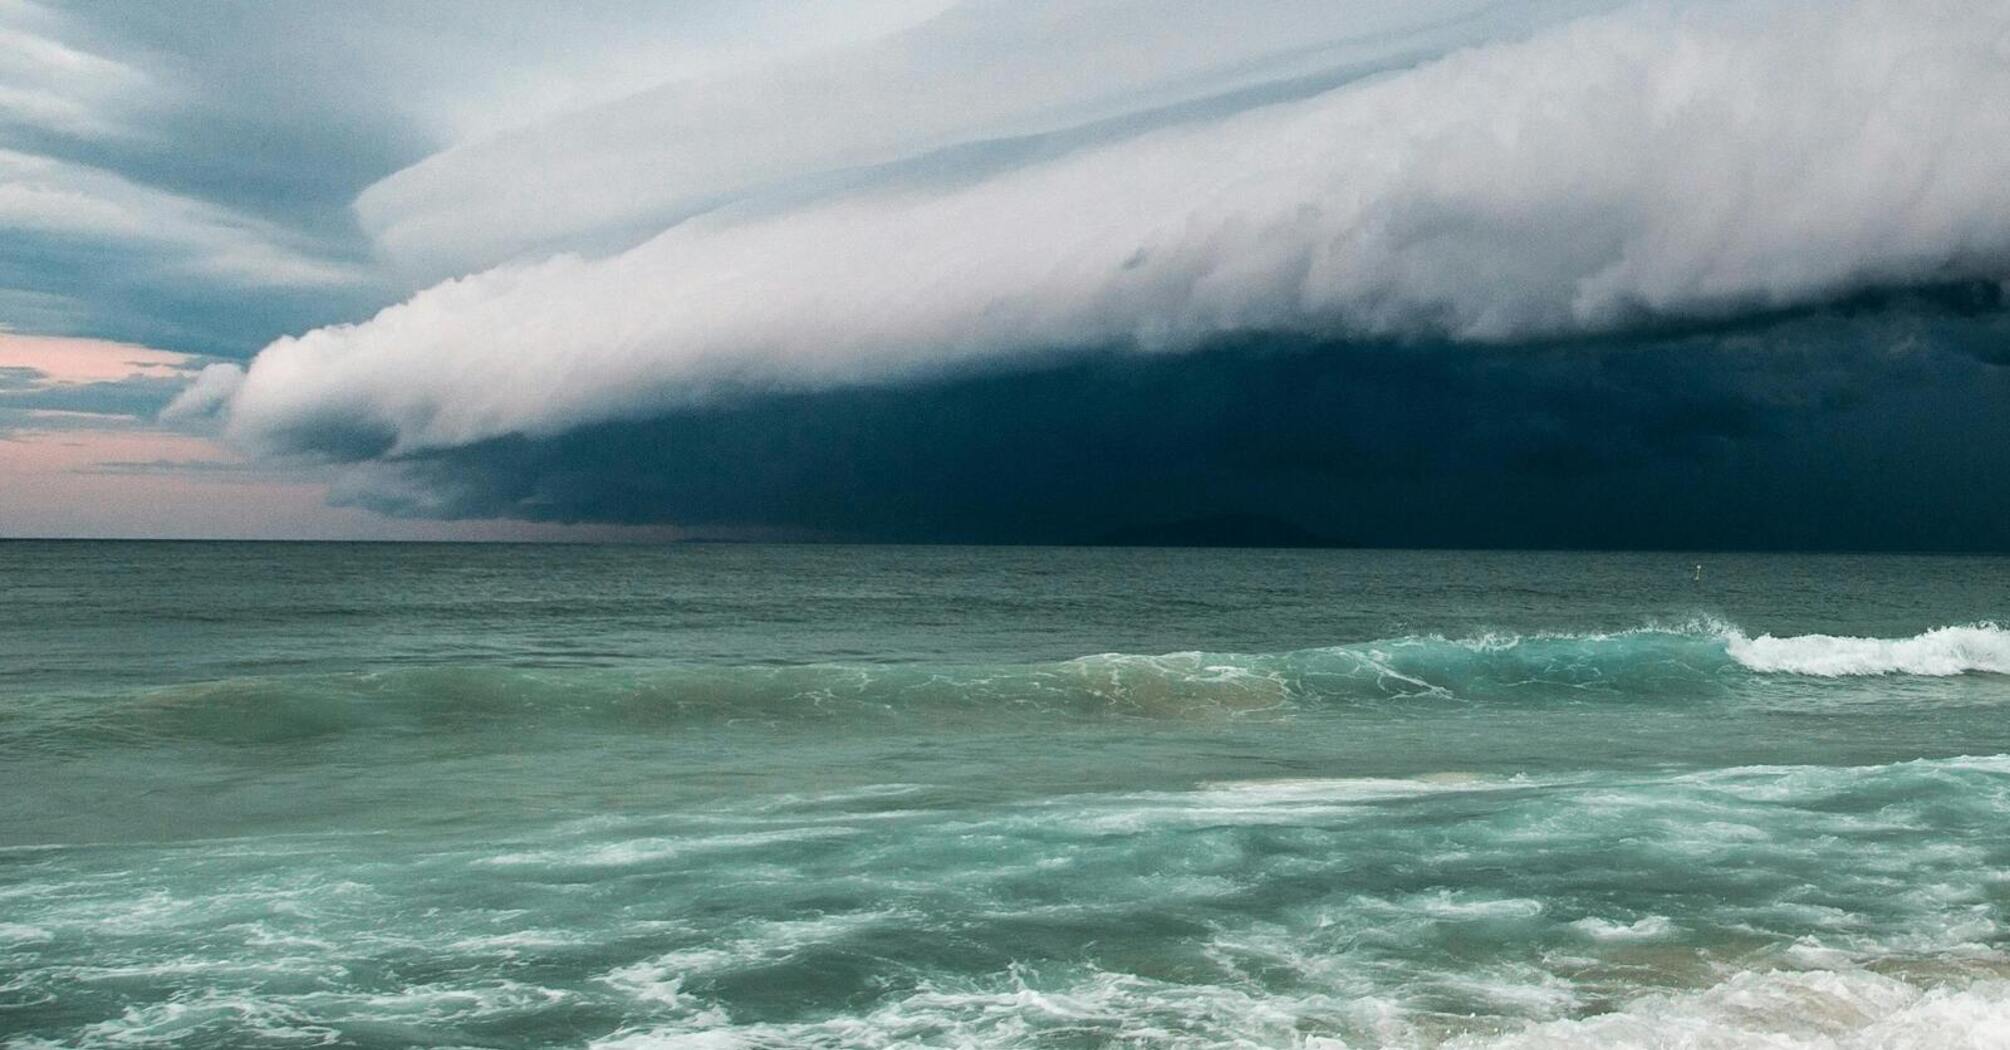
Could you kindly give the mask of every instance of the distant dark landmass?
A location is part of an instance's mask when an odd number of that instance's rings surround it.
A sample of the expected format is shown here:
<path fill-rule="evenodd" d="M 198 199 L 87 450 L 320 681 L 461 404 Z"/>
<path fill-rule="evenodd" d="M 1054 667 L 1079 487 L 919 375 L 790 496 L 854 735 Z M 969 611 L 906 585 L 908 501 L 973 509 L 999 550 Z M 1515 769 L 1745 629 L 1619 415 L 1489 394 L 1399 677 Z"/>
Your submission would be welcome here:
<path fill-rule="evenodd" d="M 1125 527 L 1098 536 L 1087 542 L 1095 546 L 1179 547 L 1269 547 L 1288 548 L 1351 547 L 1357 544 L 1310 531 L 1292 522 L 1273 516 L 1257 514 L 1222 514 Z"/>

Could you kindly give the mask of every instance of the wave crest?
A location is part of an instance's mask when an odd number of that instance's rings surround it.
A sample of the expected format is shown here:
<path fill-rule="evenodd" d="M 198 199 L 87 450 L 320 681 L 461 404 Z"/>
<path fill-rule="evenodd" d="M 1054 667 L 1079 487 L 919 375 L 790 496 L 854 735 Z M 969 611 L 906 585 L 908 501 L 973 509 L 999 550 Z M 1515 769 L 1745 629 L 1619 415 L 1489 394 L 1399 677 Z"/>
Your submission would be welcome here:
<path fill-rule="evenodd" d="M 2010 632 L 1991 622 L 1934 629 L 1909 638 L 1889 639 L 1824 635 L 1820 634 L 1783 637 L 1767 635 L 1751 638 L 1735 631 L 1725 634 L 1726 653 L 1740 666 L 1759 673 L 1788 673 L 1826 677 L 1905 675 L 1944 677 L 1976 672 L 2010 674 Z"/>
<path fill-rule="evenodd" d="M 1381 707 L 1396 713 L 1453 705 L 1684 705 L 1722 700 L 1766 702 L 1768 677 L 1951 676 L 2010 673 L 2010 631 L 1991 623 L 1943 627 L 1905 638 L 1749 635 L 1733 624 L 1704 620 L 1608 633 L 1490 633 L 1457 638 L 1415 635 L 1329 647 L 1269 653 L 1100 654 L 1052 663 L 519 668 L 448 666 L 201 682 L 86 703 L 48 697 L 0 714 L 0 752 L 187 739 L 233 744 L 294 744 L 356 732 L 513 735 L 538 728 L 666 731 L 695 724 L 823 724 L 944 730 L 1028 719 L 1057 721 L 1123 718 L 1193 721 L 1285 717 L 1316 710 Z M 1791 700 L 1806 695 L 1772 689 Z"/>

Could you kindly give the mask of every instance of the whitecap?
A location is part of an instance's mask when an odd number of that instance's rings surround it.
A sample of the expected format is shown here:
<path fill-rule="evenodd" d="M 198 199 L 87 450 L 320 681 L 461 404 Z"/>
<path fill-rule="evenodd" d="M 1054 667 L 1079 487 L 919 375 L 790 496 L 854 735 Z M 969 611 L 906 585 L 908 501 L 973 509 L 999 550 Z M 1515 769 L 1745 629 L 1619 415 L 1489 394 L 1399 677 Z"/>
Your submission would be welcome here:
<path fill-rule="evenodd" d="M 0 943 L 24 944 L 45 942 L 53 939 L 53 934 L 46 929 L 36 926 L 18 923 L 0 922 Z"/>
<path fill-rule="evenodd" d="M 1898 674 L 1943 677 L 1978 672 L 2010 674 L 2010 632 L 1990 622 L 1961 626 L 1943 627 L 1910 637 L 1893 639 L 1838 636 L 1817 634 L 1783 637 L 1762 635 L 1753 639 L 1733 630 L 1724 635 L 1727 652 L 1737 664 L 1759 673 L 1788 673 L 1824 677 L 1872 676 Z"/>
<path fill-rule="evenodd" d="M 1624 923 L 1596 917 L 1586 917 L 1570 924 L 1573 928 L 1595 941 L 1642 941 L 1658 939 L 1675 931 L 1675 925 L 1665 916 L 1649 915 L 1629 923 Z"/>
<path fill-rule="evenodd" d="M 819 826 L 721 835 L 641 838 L 586 846 L 507 853 L 481 859 L 478 863 L 495 866 L 540 865 L 563 868 L 625 867 L 689 856 L 753 848 L 776 844 L 845 837 L 857 834 L 856 828 Z"/>
<path fill-rule="evenodd" d="M 2010 982 L 1990 979 L 1965 986 L 1920 987 L 1896 978 L 1863 971 L 1745 971 L 1703 990 L 1644 996 L 1615 1011 L 1597 1016 L 1537 1023 L 1504 1035 L 1469 1035 L 1448 1041 L 1444 1050 L 1654 1050 L 1683 1046 L 1746 1050 L 2003 1050 L 2010 1027 Z"/>

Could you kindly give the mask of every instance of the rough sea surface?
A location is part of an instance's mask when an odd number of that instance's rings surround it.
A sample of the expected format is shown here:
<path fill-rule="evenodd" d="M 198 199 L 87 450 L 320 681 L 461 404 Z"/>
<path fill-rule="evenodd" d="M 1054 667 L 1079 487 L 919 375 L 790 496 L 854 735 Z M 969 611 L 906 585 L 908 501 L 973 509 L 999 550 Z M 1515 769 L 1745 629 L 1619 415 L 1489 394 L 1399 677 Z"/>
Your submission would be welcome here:
<path fill-rule="evenodd" d="M 620 547 L 0 542 L 0 1043 L 12 1047 L 1574 1047 L 2010 1047 L 2010 630 L 2010 561 L 1984 558 L 726 546 Z"/>

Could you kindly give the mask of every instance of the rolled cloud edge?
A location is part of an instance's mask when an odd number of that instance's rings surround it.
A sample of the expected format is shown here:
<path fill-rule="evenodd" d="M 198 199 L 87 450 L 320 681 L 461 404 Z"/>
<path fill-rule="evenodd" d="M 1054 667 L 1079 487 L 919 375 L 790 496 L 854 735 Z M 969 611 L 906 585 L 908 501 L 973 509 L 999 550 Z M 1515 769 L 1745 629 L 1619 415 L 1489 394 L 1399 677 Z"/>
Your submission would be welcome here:
<path fill-rule="evenodd" d="M 2010 262 L 2010 203 L 1987 158 L 2010 148 L 2010 119 L 1978 112 L 1966 95 L 2010 82 L 2010 60 L 1988 47 L 1988 25 L 2010 15 L 1972 0 L 1931 0 L 1901 9 L 1860 1 L 1833 11 L 1781 0 L 1755 5 L 1646 5 L 1565 25 L 1528 40 L 1476 48 L 1364 84 L 1061 156 L 946 190 L 895 187 L 768 215 L 721 215 L 682 224 L 621 255 L 503 267 L 435 286 L 359 325 L 322 329 L 269 346 L 226 398 L 233 435 L 256 447 L 350 459 L 390 458 L 513 434 L 546 436 L 607 419 L 636 419 L 765 391 L 840 389 L 1044 359 L 1072 349 L 1188 350 L 1243 333 L 1511 344 L 1718 321 L 1923 286 L 1990 287 L 1997 307 Z M 1939 77 L 1908 76 L 1923 54 L 1944 66 Z M 1716 192 L 1727 178 L 1750 192 Z"/>

